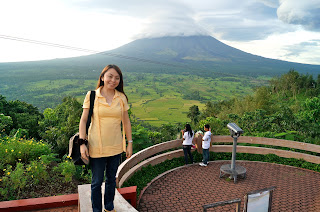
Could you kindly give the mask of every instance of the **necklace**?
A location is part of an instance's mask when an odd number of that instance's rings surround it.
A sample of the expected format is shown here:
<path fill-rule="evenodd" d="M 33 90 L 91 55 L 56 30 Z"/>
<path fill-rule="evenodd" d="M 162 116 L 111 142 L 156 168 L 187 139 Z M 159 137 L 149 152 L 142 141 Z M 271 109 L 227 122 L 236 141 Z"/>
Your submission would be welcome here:
<path fill-rule="evenodd" d="M 105 91 L 102 89 L 101 90 L 101 95 L 105 98 L 107 103 L 110 105 L 112 104 L 113 97 L 114 97 L 115 92 L 113 89 L 111 92 Z"/>

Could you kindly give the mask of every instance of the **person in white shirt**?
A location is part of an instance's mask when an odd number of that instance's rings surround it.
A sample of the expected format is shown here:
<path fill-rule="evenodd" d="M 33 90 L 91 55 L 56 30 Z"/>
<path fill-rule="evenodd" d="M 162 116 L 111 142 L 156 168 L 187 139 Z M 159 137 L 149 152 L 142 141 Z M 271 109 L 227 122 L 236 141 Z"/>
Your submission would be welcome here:
<path fill-rule="evenodd" d="M 182 130 L 183 138 L 183 144 L 182 142 L 183 147 L 185 163 L 187 166 L 188 162 L 188 155 L 189 155 L 191 162 L 192 165 L 193 161 L 193 157 L 191 153 L 191 148 L 193 144 L 194 133 L 191 128 L 190 124 L 186 124 L 184 130 Z"/>
<path fill-rule="evenodd" d="M 200 136 L 202 136 L 202 141 L 203 157 L 203 162 L 199 163 L 200 166 L 207 166 L 208 164 L 209 159 L 210 155 L 209 151 L 211 140 L 211 133 L 209 124 L 207 124 L 204 126 L 205 134 Z"/>

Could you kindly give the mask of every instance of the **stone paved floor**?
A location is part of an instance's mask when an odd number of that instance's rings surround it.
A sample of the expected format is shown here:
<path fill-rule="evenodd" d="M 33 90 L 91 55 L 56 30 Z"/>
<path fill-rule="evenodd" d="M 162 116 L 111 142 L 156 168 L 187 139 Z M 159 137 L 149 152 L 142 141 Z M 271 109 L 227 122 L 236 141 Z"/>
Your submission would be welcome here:
<path fill-rule="evenodd" d="M 39 210 L 29 211 L 32 212 L 78 212 L 78 206 L 76 205 L 72 206 L 70 206 L 57 208 L 47 209 Z"/>
<path fill-rule="evenodd" d="M 152 182 L 143 193 L 139 202 L 138 210 L 142 212 L 145 211 L 159 212 L 168 211 L 202 211 L 202 205 L 209 204 L 216 202 L 229 200 L 237 198 L 241 198 L 241 212 L 243 209 L 243 203 L 245 194 L 252 191 L 262 189 L 267 187 L 276 186 L 273 196 L 272 211 L 316 212 L 320 212 L 320 173 L 304 169 L 288 166 L 276 164 L 259 162 L 241 161 L 236 161 L 237 165 L 241 165 L 247 169 L 247 179 L 239 179 L 236 184 L 226 178 L 219 178 L 219 172 L 221 165 L 230 163 L 230 161 L 215 161 L 210 163 L 207 167 L 201 167 L 197 164 L 182 167 L 166 174 Z M 230 207 L 220 207 L 215 210 L 211 209 L 207 211 L 234 211 L 235 205 L 229 205 Z"/>

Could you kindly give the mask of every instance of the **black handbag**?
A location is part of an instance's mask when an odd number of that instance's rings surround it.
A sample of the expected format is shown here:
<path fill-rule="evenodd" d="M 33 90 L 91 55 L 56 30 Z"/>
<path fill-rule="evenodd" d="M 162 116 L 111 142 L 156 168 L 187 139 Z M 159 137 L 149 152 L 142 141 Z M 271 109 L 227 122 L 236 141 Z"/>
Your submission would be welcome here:
<path fill-rule="evenodd" d="M 69 143 L 69 155 L 67 156 L 71 157 L 75 165 L 87 165 L 89 164 L 89 160 L 87 160 L 81 157 L 80 146 L 80 145 L 78 142 L 79 136 L 79 132 L 78 132 L 70 138 Z M 95 96 L 95 91 L 91 91 L 90 96 L 90 105 L 88 117 L 86 125 L 86 133 L 88 136 L 88 130 L 91 122 L 91 118 L 93 113 L 94 104 Z"/>

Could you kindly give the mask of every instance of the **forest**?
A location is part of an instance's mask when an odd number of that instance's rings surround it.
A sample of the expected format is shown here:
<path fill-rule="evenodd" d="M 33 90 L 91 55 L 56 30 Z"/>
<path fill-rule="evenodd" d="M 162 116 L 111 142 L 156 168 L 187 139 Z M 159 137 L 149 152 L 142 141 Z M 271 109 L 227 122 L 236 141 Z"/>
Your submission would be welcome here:
<path fill-rule="evenodd" d="M 5 96 L 0 95 L 0 185 L 0 200 L 24 198 L 22 190 L 40 189 L 44 179 L 48 184 L 48 179 L 54 175 L 62 178 L 66 184 L 75 178 L 81 183 L 90 182 L 90 175 L 86 167 L 75 167 L 67 157 L 69 138 L 78 131 L 79 122 L 82 111 L 82 105 L 76 97 L 70 96 L 64 97 L 61 103 L 52 108 L 47 108 L 40 112 L 38 108 L 28 103 L 17 100 L 7 100 Z M 229 135 L 226 125 L 232 121 L 244 130 L 244 135 L 251 136 L 279 138 L 304 142 L 320 145 L 320 74 L 314 79 L 313 75 L 301 74 L 294 70 L 290 71 L 280 76 L 272 78 L 268 84 L 254 88 L 253 93 L 242 96 L 236 96 L 226 99 L 211 101 L 207 98 L 203 108 L 195 104 L 190 106 L 185 114 L 194 131 L 203 129 L 204 124 L 209 124 L 214 135 Z M 132 131 L 134 143 L 134 153 L 155 144 L 180 137 L 180 130 L 184 128 L 185 122 L 168 123 L 156 126 L 141 120 L 130 109 L 129 113 L 132 124 Z M 183 93 L 186 97 L 198 94 L 188 93 Z M 33 183 L 28 183 L 31 179 Z"/>
<path fill-rule="evenodd" d="M 237 96 L 225 100 L 207 101 L 201 111 L 198 105 L 193 105 L 189 107 L 188 111 L 185 115 L 188 119 L 194 129 L 201 129 L 205 122 L 212 125 L 213 134 L 228 134 L 226 126 L 228 122 L 235 122 L 244 129 L 246 135 L 268 137 L 282 137 L 315 143 L 319 143 L 320 127 L 319 129 L 320 109 L 319 95 L 320 93 L 320 75 L 315 79 L 310 75 L 299 74 L 296 70 L 291 70 L 281 76 L 272 78 L 267 85 L 254 88 L 253 94 L 246 95 L 242 97 Z M 31 138 L 47 141 L 60 156 L 66 153 L 67 143 L 69 139 L 78 129 L 78 125 L 82 110 L 82 105 L 77 98 L 70 96 L 64 97 L 61 103 L 53 108 L 47 108 L 42 112 L 35 106 L 19 100 L 7 101 L 5 96 L 0 95 L 0 129 L 3 135 Z M 185 122 L 166 123 L 160 126 L 154 126 L 141 120 L 130 110 L 129 112 L 133 127 L 133 132 L 137 151 L 144 147 L 171 139 L 176 138 Z M 182 95 L 192 96 L 194 92 L 199 94 L 199 91 L 194 91 L 190 93 L 185 93 Z"/>
<path fill-rule="evenodd" d="M 317 79 L 313 79 L 313 76 L 300 74 L 294 70 L 290 70 L 289 72 L 279 77 L 275 77 L 269 81 L 269 85 L 256 88 L 252 95 L 248 95 L 243 98 L 233 98 L 229 100 L 214 102 L 207 102 L 205 108 L 202 112 L 198 110 L 196 105 L 191 107 L 188 115 L 196 128 L 200 128 L 205 123 L 210 123 L 213 127 L 215 134 L 227 134 L 225 127 L 228 122 L 235 122 L 245 131 L 245 135 L 264 137 L 268 137 L 281 138 L 317 144 L 320 144 L 320 124 L 319 120 L 320 116 L 320 75 L 317 76 Z"/>

